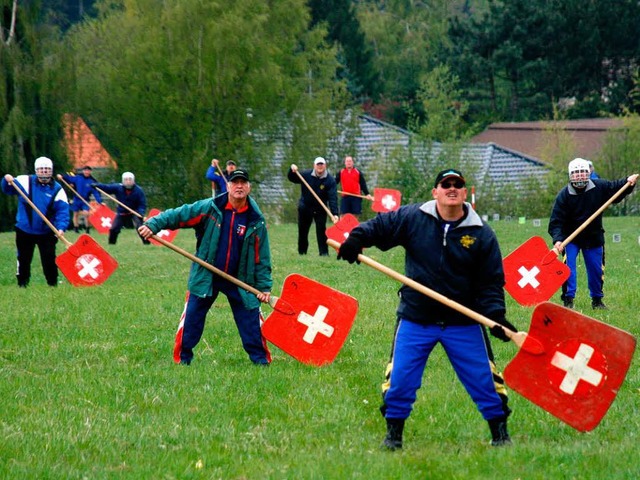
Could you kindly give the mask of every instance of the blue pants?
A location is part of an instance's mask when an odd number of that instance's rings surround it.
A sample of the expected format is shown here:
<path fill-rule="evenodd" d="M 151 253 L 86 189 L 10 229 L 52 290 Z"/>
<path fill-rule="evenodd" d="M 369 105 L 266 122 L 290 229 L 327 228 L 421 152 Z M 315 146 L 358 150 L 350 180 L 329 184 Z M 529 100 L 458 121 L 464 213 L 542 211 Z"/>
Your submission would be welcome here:
<path fill-rule="evenodd" d="M 604 246 L 586 249 L 582 249 L 573 243 L 568 243 L 565 248 L 565 262 L 571 272 L 569 277 L 563 286 L 563 293 L 564 297 L 575 298 L 577 290 L 577 257 L 581 249 L 587 274 L 589 292 L 592 298 L 602 298 L 604 295 L 603 291 L 604 277 Z"/>
<path fill-rule="evenodd" d="M 507 413 L 494 385 L 490 362 L 486 348 L 481 325 L 456 326 L 422 325 L 401 318 L 396 334 L 390 382 L 390 387 L 385 396 L 386 418 L 407 419 L 410 414 L 417 395 L 417 390 L 421 387 L 423 374 L 429 356 L 436 344 L 441 343 L 458 377 L 476 405 L 485 420 L 504 417 Z"/>
<path fill-rule="evenodd" d="M 261 334 L 260 317 L 260 308 L 246 309 L 238 291 L 238 287 L 225 281 L 215 283 L 212 297 L 204 297 L 188 294 L 182 337 L 180 359 L 186 363 L 191 363 L 193 356 L 193 349 L 199 342 L 202 336 L 205 324 L 206 315 L 212 306 L 219 293 L 223 293 L 227 298 L 231 307 L 233 315 L 244 349 L 253 363 L 260 364 L 267 364 L 271 362 L 271 355 Z"/>

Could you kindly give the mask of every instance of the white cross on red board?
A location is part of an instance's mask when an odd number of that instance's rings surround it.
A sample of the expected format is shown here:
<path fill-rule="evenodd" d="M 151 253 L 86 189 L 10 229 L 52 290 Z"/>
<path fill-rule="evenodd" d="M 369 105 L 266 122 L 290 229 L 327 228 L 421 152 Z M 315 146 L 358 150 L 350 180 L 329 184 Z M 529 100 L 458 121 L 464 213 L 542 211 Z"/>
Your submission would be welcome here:
<path fill-rule="evenodd" d="M 559 387 L 562 392 L 573 395 L 580 381 L 584 381 L 594 386 L 598 386 L 604 378 L 604 374 L 595 369 L 591 368 L 588 364 L 595 352 L 594 348 L 581 342 L 578 350 L 573 358 L 559 351 L 556 351 L 551 361 L 552 365 L 566 372 L 566 373 Z"/>
<path fill-rule="evenodd" d="M 100 260 L 96 256 L 86 254 L 79 257 L 76 265 L 80 268 L 78 272 L 78 276 L 83 279 L 89 276 L 94 280 L 99 277 L 100 274 L 97 269 L 101 264 Z"/>
<path fill-rule="evenodd" d="M 161 230 L 156 234 L 157 236 L 162 238 L 163 237 L 168 237 L 171 235 L 169 231 L 165 229 L 166 230 Z"/>
<path fill-rule="evenodd" d="M 315 339 L 317 334 L 319 333 L 327 337 L 331 337 L 334 332 L 334 327 L 324 322 L 325 319 L 329 311 L 325 306 L 320 305 L 313 316 L 303 311 L 301 311 L 297 319 L 301 323 L 308 327 L 302 339 L 307 343 L 312 344 Z"/>
<path fill-rule="evenodd" d="M 531 285 L 533 288 L 537 288 L 541 284 L 535 277 L 540 273 L 540 269 L 536 266 L 535 266 L 529 270 L 525 267 L 521 266 L 518 271 L 522 277 L 518 282 L 519 287 L 524 289 L 527 285 Z"/>
<path fill-rule="evenodd" d="M 385 195 L 381 200 L 381 204 L 383 205 L 386 210 L 392 211 L 394 210 L 397 204 L 395 200 L 393 195 Z"/>
<path fill-rule="evenodd" d="M 101 223 L 102 227 L 107 228 L 111 228 L 112 224 L 112 221 L 110 217 L 101 217 Z"/>

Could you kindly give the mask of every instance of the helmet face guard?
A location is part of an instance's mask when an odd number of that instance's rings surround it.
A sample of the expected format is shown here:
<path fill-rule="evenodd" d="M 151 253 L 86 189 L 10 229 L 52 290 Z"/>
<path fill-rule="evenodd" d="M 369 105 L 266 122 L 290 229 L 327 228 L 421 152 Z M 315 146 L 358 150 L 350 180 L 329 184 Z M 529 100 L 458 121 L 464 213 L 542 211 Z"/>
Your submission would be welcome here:
<path fill-rule="evenodd" d="M 578 158 L 570 161 L 568 168 L 569 178 L 571 185 L 575 188 L 585 188 L 588 184 L 590 176 L 590 170 L 589 161 L 582 159 Z"/>
<path fill-rule="evenodd" d="M 38 177 L 39 182 L 43 183 L 47 183 L 52 179 L 52 175 L 53 171 L 52 168 L 44 167 L 40 168 L 35 168 L 37 179 Z"/>
<path fill-rule="evenodd" d="M 38 180 L 42 183 L 47 183 L 51 180 L 53 172 L 53 163 L 50 158 L 44 157 L 40 157 L 35 160 L 34 165 L 34 169 L 36 173 Z"/>

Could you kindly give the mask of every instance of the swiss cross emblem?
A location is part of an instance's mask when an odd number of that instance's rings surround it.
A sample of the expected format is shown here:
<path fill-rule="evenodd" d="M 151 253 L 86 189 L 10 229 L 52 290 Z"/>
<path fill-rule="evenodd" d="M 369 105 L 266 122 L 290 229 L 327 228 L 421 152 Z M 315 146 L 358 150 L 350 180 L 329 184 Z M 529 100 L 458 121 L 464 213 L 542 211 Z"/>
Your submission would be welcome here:
<path fill-rule="evenodd" d="M 375 188 L 374 191 L 374 201 L 372 205 L 372 210 L 376 212 L 388 212 L 396 210 L 401 206 L 401 192 L 393 189 Z"/>
<path fill-rule="evenodd" d="M 606 359 L 602 353 L 593 346 L 571 338 L 569 341 L 558 344 L 547 368 L 547 374 L 552 385 L 564 394 L 582 396 L 594 394 L 603 383 L 607 373 Z"/>
<path fill-rule="evenodd" d="M 505 368 L 504 377 L 507 383 L 512 389 L 577 430 L 590 431 L 597 426 L 613 402 L 630 366 L 636 344 L 635 338 L 626 332 L 583 315 L 573 310 L 546 302 L 535 307 L 528 335 L 537 339 L 543 345 L 543 353 L 533 354 L 521 349 L 516 356 Z"/>
<path fill-rule="evenodd" d="M 93 212 L 89 217 L 89 221 L 92 225 L 99 233 L 104 234 L 108 233 L 113 223 L 115 217 L 115 213 L 105 205 L 99 205 Z"/>
<path fill-rule="evenodd" d="M 549 300 L 568 278 L 570 273 L 569 268 L 554 256 L 542 237 L 533 237 L 503 259 L 503 267 L 505 275 L 505 288 L 514 299 L 521 305 L 530 306 Z"/>
<path fill-rule="evenodd" d="M 330 363 L 335 359 L 348 335 L 358 309 L 357 299 L 298 274 L 291 274 L 285 280 L 280 298 L 292 306 L 293 312 L 289 314 L 274 310 L 262 325 L 262 334 L 270 342 L 301 362 L 318 366 Z"/>
<path fill-rule="evenodd" d="M 100 277 L 103 272 L 103 267 L 100 259 L 92 254 L 82 254 L 76 261 L 77 276 L 86 281 L 94 281 Z"/>
<path fill-rule="evenodd" d="M 118 265 L 117 261 L 112 257 L 90 236 L 86 234 L 82 234 L 74 244 L 69 247 L 67 251 L 63 253 L 56 258 L 56 264 L 72 285 L 79 286 L 93 286 L 103 284 L 116 269 Z"/>

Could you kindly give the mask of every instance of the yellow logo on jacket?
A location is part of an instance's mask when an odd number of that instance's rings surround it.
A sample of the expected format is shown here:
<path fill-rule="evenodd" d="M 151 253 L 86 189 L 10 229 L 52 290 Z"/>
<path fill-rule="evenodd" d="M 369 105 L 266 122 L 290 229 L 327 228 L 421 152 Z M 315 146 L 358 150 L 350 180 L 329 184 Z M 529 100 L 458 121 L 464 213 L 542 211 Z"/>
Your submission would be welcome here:
<path fill-rule="evenodd" d="M 460 242 L 463 247 L 468 249 L 469 247 L 475 243 L 476 239 L 477 238 L 467 235 L 465 235 L 461 237 Z"/>

